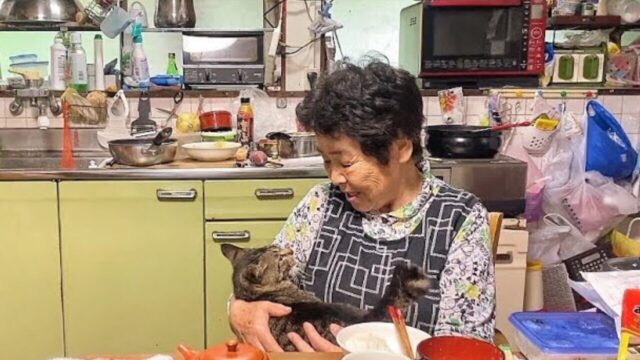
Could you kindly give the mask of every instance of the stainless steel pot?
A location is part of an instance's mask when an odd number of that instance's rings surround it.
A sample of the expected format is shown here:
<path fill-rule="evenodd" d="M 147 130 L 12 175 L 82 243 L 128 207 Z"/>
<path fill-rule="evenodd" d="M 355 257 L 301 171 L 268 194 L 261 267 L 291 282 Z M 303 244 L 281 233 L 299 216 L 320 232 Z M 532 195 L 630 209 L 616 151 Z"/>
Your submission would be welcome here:
<path fill-rule="evenodd" d="M 71 22 L 75 21 L 76 14 L 79 10 L 74 0 L 0 0 L 0 22 L 10 24 L 38 24 L 61 23 Z"/>
<path fill-rule="evenodd" d="M 195 27 L 196 21 L 196 15 L 193 0 L 157 0 L 155 15 L 155 26 L 159 28 L 191 28 Z"/>
<path fill-rule="evenodd" d="M 265 136 L 271 140 L 278 140 L 278 153 L 281 158 L 295 158 L 310 157 L 319 155 L 316 143 L 316 134 L 311 132 L 295 132 L 291 133 L 278 132 L 270 133 Z"/>
<path fill-rule="evenodd" d="M 123 139 L 113 140 L 108 142 L 109 150 L 115 162 L 121 164 L 131 166 L 148 166 L 172 162 L 175 158 L 178 146 L 176 139 L 169 139 L 171 132 L 171 128 L 167 128 L 162 131 L 153 139 Z"/>

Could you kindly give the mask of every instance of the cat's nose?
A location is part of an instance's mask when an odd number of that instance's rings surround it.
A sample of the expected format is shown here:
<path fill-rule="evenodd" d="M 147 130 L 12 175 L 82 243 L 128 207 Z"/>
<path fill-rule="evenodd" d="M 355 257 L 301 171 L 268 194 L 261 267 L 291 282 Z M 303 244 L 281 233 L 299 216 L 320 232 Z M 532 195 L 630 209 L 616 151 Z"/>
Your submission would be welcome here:
<path fill-rule="evenodd" d="M 287 256 L 291 255 L 293 254 L 293 250 L 289 248 L 284 248 L 280 250 L 280 255 Z"/>

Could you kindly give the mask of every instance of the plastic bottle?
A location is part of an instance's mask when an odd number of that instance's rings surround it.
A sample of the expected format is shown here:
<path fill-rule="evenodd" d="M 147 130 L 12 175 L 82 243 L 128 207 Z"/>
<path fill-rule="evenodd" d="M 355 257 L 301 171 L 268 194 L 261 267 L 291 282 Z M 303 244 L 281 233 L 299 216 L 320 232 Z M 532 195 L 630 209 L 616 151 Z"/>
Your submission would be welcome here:
<path fill-rule="evenodd" d="M 525 282 L 524 311 L 538 311 L 542 310 L 544 306 L 543 285 L 542 271 L 544 266 L 539 262 L 528 262 L 527 266 Z"/>
<path fill-rule="evenodd" d="M 247 146 L 251 147 L 253 142 L 254 124 L 254 117 L 253 110 L 251 106 L 249 98 L 241 98 L 241 105 L 238 111 L 237 117 L 238 139 L 243 146 Z"/>
<path fill-rule="evenodd" d="M 71 47 L 69 51 L 69 58 L 71 78 L 71 87 L 72 87 L 79 92 L 86 92 L 88 88 L 88 74 L 86 53 L 82 46 L 81 34 L 77 32 L 71 33 Z"/>
<path fill-rule="evenodd" d="M 103 48 L 103 42 L 101 34 L 96 34 L 94 40 L 94 54 L 95 76 L 95 90 L 101 91 L 105 90 L 104 65 Z"/>
<path fill-rule="evenodd" d="M 148 62 L 143 46 L 142 41 L 142 29 L 141 24 L 135 24 L 132 31 L 133 39 L 132 68 L 133 70 L 133 79 L 142 87 L 148 84 L 150 78 Z"/>
<path fill-rule="evenodd" d="M 175 57 L 175 53 L 169 53 L 168 55 L 168 59 L 167 72 L 166 70 L 167 75 L 177 76 L 179 74 L 177 66 Z"/>
<path fill-rule="evenodd" d="M 122 69 L 122 74 L 125 76 L 132 76 L 133 73 L 132 66 L 133 44 L 132 31 L 133 25 L 128 27 L 123 34 L 122 61 L 121 59 Z"/>
<path fill-rule="evenodd" d="M 67 50 L 63 43 L 63 39 L 56 37 L 54 43 L 51 47 L 51 64 L 50 87 L 53 90 L 64 90 L 66 85 Z"/>

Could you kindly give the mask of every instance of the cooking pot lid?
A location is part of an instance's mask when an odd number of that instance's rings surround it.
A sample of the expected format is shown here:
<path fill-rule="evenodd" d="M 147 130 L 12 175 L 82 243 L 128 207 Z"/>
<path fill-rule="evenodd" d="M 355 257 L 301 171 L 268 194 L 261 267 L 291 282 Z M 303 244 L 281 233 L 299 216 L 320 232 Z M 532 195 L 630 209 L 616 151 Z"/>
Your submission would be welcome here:
<path fill-rule="evenodd" d="M 205 351 L 203 360 L 226 360 L 230 359 L 237 360 L 263 360 L 267 358 L 263 352 L 252 346 L 244 343 L 240 343 L 236 340 L 230 340 L 225 343 Z"/>

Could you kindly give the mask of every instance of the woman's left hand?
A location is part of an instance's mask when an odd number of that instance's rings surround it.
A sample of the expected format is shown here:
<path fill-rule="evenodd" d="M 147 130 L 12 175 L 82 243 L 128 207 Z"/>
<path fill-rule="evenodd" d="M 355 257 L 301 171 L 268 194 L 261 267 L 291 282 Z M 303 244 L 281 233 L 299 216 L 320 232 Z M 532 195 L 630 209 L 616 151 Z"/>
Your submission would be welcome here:
<path fill-rule="evenodd" d="M 335 345 L 321 336 L 315 328 L 314 326 L 309 323 L 304 323 L 303 327 L 310 343 L 305 342 L 301 336 L 296 333 L 289 333 L 288 338 L 300 352 L 343 352 L 343 349 Z M 333 323 L 330 327 L 331 332 L 335 337 L 342 327 Z"/>

